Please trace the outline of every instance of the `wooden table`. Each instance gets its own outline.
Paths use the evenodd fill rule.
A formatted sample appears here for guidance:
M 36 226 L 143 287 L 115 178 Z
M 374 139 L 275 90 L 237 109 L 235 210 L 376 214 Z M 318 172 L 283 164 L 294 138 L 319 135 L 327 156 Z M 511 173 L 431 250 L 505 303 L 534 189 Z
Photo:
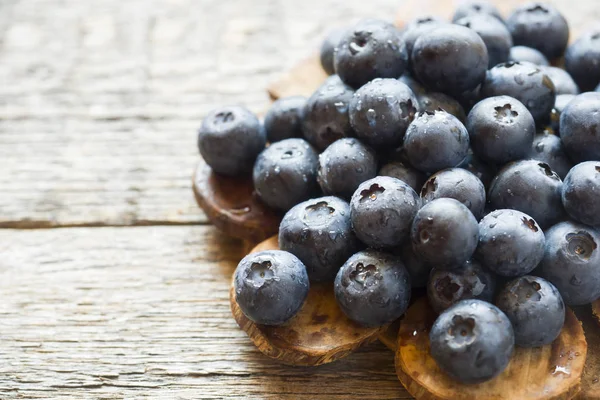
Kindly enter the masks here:
M 230 277 L 243 252 L 241 243 L 217 233 L 193 201 L 190 178 L 197 156 L 195 132 L 207 110 L 219 105 L 241 102 L 257 112 L 269 105 L 265 87 L 318 46 L 321 38 L 331 25 L 342 25 L 360 16 L 391 17 L 398 5 L 395 1 L 325 0 L 287 1 L 215 0 L 0 0 L 0 228 L 0 306 L 0 399 L 26 398 L 103 399 L 291 398 L 296 399 L 335 398 L 385 399 L 410 398 L 395 377 L 392 353 L 376 343 L 341 361 L 314 369 L 284 367 L 258 353 L 230 316 L 227 293 Z M 596 2 L 555 1 L 576 25 L 600 14 Z

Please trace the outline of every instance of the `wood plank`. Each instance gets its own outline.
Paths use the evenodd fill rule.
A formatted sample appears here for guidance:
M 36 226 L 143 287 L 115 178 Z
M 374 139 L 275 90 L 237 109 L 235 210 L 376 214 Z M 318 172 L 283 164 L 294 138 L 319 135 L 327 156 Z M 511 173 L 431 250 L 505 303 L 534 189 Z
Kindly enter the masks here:
M 69 398 L 86 399 L 175 398 L 180 399 L 239 398 L 298 399 L 331 398 L 397 399 L 410 398 L 395 377 L 392 352 L 379 344 L 374 344 L 340 361 L 318 368 L 299 368 L 283 366 L 261 354 L 237 326 L 230 313 L 228 291 L 231 275 L 243 252 L 241 242 L 225 237 L 209 226 L 178 227 L 72 228 L 41 230 L 0 230 L 0 321 L 0 398 Z
M 75 0 L 0 0 L 0 178 L 0 227 L 26 228 L 64 226 L 175 224 L 205 223 L 206 219 L 196 206 L 191 189 L 191 176 L 198 158 L 196 147 L 196 131 L 203 116 L 215 106 L 230 104 L 244 104 L 257 112 L 265 109 L 270 101 L 265 88 L 276 76 L 289 69 L 316 48 L 330 26 L 343 24 L 362 15 L 383 17 L 392 13 L 396 5 L 386 0 L 375 0 L 367 11 L 359 0 L 346 2 L 311 0 L 300 3 L 281 0 L 265 2 L 201 0 L 105 0 L 100 3 Z

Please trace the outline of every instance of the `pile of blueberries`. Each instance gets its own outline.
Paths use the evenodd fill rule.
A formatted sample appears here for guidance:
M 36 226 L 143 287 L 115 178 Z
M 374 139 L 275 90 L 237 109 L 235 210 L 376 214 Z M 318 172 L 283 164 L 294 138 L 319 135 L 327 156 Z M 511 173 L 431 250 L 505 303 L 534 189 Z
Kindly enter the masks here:
M 536 1 L 519 7 L 505 20 L 490 3 L 478 1 L 461 5 L 451 23 L 432 17 L 417 18 L 400 31 L 388 22 L 370 19 L 331 34 L 325 41 L 320 54 L 323 67 L 331 76 L 308 99 L 298 96 L 283 98 L 274 103 L 262 121 L 242 107 L 220 108 L 206 117 L 200 130 L 198 142 L 201 155 L 217 174 L 235 176 L 252 175 L 256 193 L 265 204 L 284 213 L 279 232 L 279 250 L 249 254 L 238 265 L 234 279 L 236 302 L 245 315 L 257 324 L 278 325 L 286 323 L 302 308 L 312 282 L 332 284 L 339 308 L 353 321 L 368 327 L 384 326 L 403 316 L 414 293 L 425 288 L 431 306 L 439 315 L 430 332 L 430 353 L 443 371 L 462 383 L 479 383 L 496 377 L 507 366 L 515 345 L 529 347 L 546 345 L 557 339 L 565 320 L 565 305 L 586 305 L 600 298 L 600 132 L 600 26 L 589 31 L 568 46 L 569 30 L 566 20 L 556 8 Z

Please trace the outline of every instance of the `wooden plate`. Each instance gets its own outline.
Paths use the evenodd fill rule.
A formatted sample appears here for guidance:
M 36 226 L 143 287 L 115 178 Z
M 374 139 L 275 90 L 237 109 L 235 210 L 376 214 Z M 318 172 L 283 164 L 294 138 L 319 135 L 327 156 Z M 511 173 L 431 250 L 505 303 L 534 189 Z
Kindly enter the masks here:
M 236 303 L 234 290 L 232 285 L 230 292 L 231 309 L 234 317 L 241 329 L 245 331 L 256 346 L 261 352 L 286 364 L 301 366 L 314 366 L 328 363 L 347 356 L 362 345 L 375 339 L 381 328 L 365 328 L 349 320 L 338 307 L 333 292 L 333 283 L 327 284 L 312 284 L 306 301 L 299 313 L 286 324 L 282 326 L 268 326 L 256 324 L 245 317 Z M 253 248 L 253 252 L 278 249 L 277 237 L 273 237 Z
M 559 337 L 550 345 L 534 349 L 516 348 L 510 363 L 504 372 L 493 380 L 477 385 L 464 385 L 453 380 L 441 371 L 429 354 L 429 330 L 435 319 L 436 315 L 429 305 L 426 299 L 420 299 L 409 309 L 400 327 L 398 339 L 398 348 L 396 354 L 396 371 L 399 378 L 410 394 L 417 399 L 438 400 L 465 400 L 510 399 L 529 400 L 570 399 L 580 391 L 580 380 L 586 358 L 587 347 L 582 325 L 572 311 L 567 309 L 565 325 Z
M 592 303 L 591 313 L 589 307 L 581 307 L 576 310 L 578 316 L 582 322 L 588 347 L 587 355 L 581 383 L 581 392 L 574 398 L 578 400 L 600 400 L 600 329 L 598 322 L 600 307 L 600 300 Z
M 387 328 L 381 331 L 378 336 L 378 340 L 384 344 L 387 348 L 395 352 L 397 349 L 397 339 L 400 326 L 401 319 L 398 319 L 387 327 Z
M 254 192 L 253 184 L 250 177 L 241 178 L 216 175 L 202 159 L 196 168 L 193 178 L 193 189 L 197 203 L 204 211 L 212 223 L 220 230 L 230 236 L 247 240 L 254 244 L 266 239 L 277 232 L 281 218 L 280 214 L 263 204 Z

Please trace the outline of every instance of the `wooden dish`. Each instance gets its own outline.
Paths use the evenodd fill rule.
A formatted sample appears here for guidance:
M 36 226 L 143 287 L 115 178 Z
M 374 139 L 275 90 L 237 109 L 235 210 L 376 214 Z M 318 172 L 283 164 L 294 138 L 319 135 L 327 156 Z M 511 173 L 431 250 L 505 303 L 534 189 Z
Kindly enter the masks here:
M 421 299 L 408 309 L 400 328 L 398 338 L 398 346 L 395 363 L 397 375 L 410 394 L 417 399 L 438 400 L 484 400 L 488 399 L 553 400 L 572 399 L 580 390 L 580 381 L 586 358 L 587 346 L 582 326 L 573 312 L 567 308 L 565 325 L 559 337 L 550 345 L 538 348 L 516 348 L 510 363 L 504 372 L 493 380 L 477 385 L 464 385 L 453 380 L 441 371 L 429 354 L 429 330 L 435 319 L 436 315 L 429 305 L 426 299 Z
M 396 352 L 397 348 L 397 340 L 398 334 L 400 327 L 401 319 L 397 320 L 381 331 L 378 336 L 378 340 L 384 344 L 387 348 L 395 352 Z
M 197 203 L 204 211 L 211 222 L 220 230 L 230 236 L 246 240 L 254 244 L 266 239 L 277 232 L 281 218 L 280 214 L 263 204 L 254 192 L 253 184 L 250 177 L 229 177 L 215 174 L 204 160 L 200 160 L 193 177 L 193 190 Z
M 579 307 L 575 310 L 578 317 L 582 322 L 585 335 L 588 346 L 588 350 L 584 369 L 581 382 L 581 392 L 574 398 L 578 400 L 600 400 L 600 329 L 598 325 L 598 316 L 594 314 L 598 311 L 598 301 L 592 304 L 592 309 L 595 309 L 594 313 L 590 312 L 590 306 Z
M 381 328 L 365 328 L 349 320 L 342 312 L 336 302 L 333 291 L 333 284 L 312 284 L 306 301 L 299 313 L 283 326 L 268 326 L 256 324 L 245 317 L 236 303 L 233 285 L 230 290 L 230 302 L 233 315 L 240 328 L 245 331 L 256 346 L 261 352 L 286 364 L 300 366 L 315 366 L 331 362 L 347 356 L 363 344 L 375 340 Z M 277 237 L 273 237 L 257 245 L 251 252 L 278 249 Z

